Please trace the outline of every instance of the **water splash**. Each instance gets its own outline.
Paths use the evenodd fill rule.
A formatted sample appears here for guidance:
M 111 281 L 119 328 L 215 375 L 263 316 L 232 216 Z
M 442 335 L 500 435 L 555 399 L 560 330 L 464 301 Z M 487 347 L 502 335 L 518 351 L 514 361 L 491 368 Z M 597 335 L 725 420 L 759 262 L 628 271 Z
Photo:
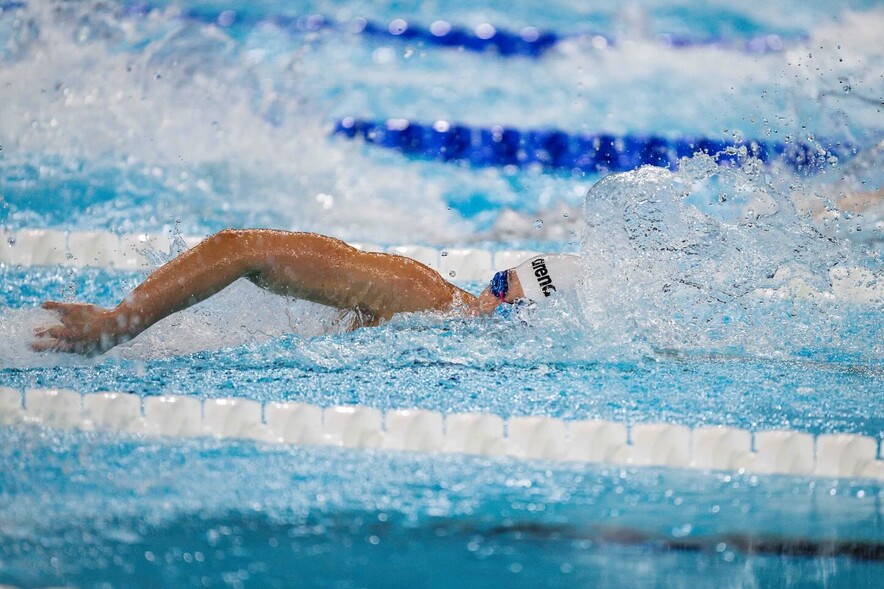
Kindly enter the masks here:
M 258 30 L 242 44 L 213 27 L 190 27 L 174 18 L 174 9 L 143 19 L 130 19 L 102 3 L 30 3 L 18 20 L 32 24 L 32 33 L 15 41 L 15 52 L 4 57 L 0 85 L 15 89 L 11 100 L 0 101 L 0 185 L 8 210 L 3 221 L 12 226 L 53 226 L 102 229 L 124 232 L 165 230 L 175 219 L 181 219 L 184 233 L 202 234 L 230 226 L 259 226 L 327 232 L 356 240 L 427 241 L 463 236 L 472 226 L 448 210 L 439 181 L 423 179 L 419 170 L 403 168 L 398 161 L 376 161 L 358 147 L 331 141 L 323 107 L 308 100 L 300 71 L 301 47 L 274 30 Z
M 179 356 L 266 342 L 291 333 L 306 338 L 343 332 L 349 325 L 348 317 L 329 307 L 270 294 L 244 280 L 238 281 L 211 299 L 178 313 L 159 322 L 131 341 L 123 344 L 98 357 L 84 357 L 79 355 L 35 352 L 30 349 L 30 343 L 35 341 L 34 330 L 57 323 L 58 319 L 54 313 L 35 308 L 0 308 L 0 369 L 60 366 L 93 366 L 122 359 L 141 362 L 153 359 Z M 113 294 L 106 306 L 112 307 L 136 281 L 126 280 L 122 290 Z M 40 298 L 55 298 L 48 293 Z M 82 301 L 84 295 L 73 297 Z
M 330 118 L 354 113 L 375 117 L 445 118 L 478 125 L 518 123 L 589 130 L 587 124 L 615 133 L 636 132 L 705 136 L 728 135 L 808 142 L 823 136 L 865 147 L 881 138 L 879 106 L 862 98 L 880 96 L 879 9 L 840 20 L 813 42 L 812 58 L 802 53 L 738 60 L 718 49 L 675 53 L 641 40 L 612 52 L 566 44 L 541 62 L 514 59 L 502 64 L 487 56 L 466 56 L 456 52 L 416 51 L 409 59 L 390 48 L 345 36 L 292 36 L 268 22 L 236 33 L 218 26 L 197 26 L 177 17 L 178 7 L 160 8 L 138 18 L 113 2 L 31 2 L 0 20 L 0 86 L 10 88 L 10 100 L 0 101 L 0 190 L 5 198 L 0 221 L 7 225 L 154 232 L 181 218 L 185 234 L 207 233 L 226 227 L 264 226 L 319 231 L 354 240 L 393 243 L 409 240 L 439 243 L 473 240 L 477 231 L 492 226 L 504 207 L 538 216 L 548 207 L 580 204 L 573 192 L 589 179 L 492 170 L 482 171 L 412 162 L 328 139 Z M 531 8 L 483 9 L 490 21 L 520 25 L 537 17 L 556 27 L 568 27 L 590 13 L 604 16 L 608 11 L 572 3 L 537 12 Z M 781 20 L 785 7 L 749 11 L 762 24 Z M 470 6 L 445 6 L 448 17 L 479 18 Z M 277 3 L 236 9 L 261 15 Z M 399 10 L 394 3 L 377 9 L 391 17 Z M 685 14 L 714 26 L 700 11 Z M 440 17 L 426 7 L 423 20 Z M 525 81 L 544 79 L 543 87 Z
M 605 178 L 588 192 L 585 205 L 585 230 L 582 246 L 585 283 L 582 295 L 586 319 L 595 338 L 621 349 L 707 353 L 747 353 L 770 357 L 806 355 L 810 349 L 882 359 L 880 326 L 874 321 L 864 329 L 846 324 L 842 313 L 849 304 L 836 296 L 832 277 L 859 264 L 868 263 L 873 290 L 881 280 L 880 264 L 841 240 L 826 236 L 795 209 L 792 200 L 776 187 L 776 180 L 763 175 L 751 161 L 741 168 L 720 168 L 706 155 L 683 160 L 677 173 L 653 166 Z M 880 309 L 880 295 L 869 302 Z

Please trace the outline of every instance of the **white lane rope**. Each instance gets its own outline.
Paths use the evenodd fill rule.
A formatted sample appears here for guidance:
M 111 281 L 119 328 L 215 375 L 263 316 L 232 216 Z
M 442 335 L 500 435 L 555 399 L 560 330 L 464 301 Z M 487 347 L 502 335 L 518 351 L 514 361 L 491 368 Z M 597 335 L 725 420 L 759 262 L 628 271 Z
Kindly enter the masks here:
M 43 427 L 66 430 L 103 431 L 149 438 L 159 436 L 254 440 L 260 443 L 343 447 L 431 453 L 451 453 L 538 460 L 749 472 L 753 473 L 884 480 L 884 464 L 879 455 L 879 442 L 872 437 L 848 434 L 812 434 L 786 430 L 753 432 L 731 427 L 695 427 L 662 423 L 625 424 L 600 420 L 566 421 L 544 416 L 514 416 L 506 420 L 496 415 L 477 413 L 444 414 L 422 409 L 381 410 L 364 406 L 334 406 L 325 408 L 298 402 L 259 402 L 242 398 L 211 398 L 203 400 L 190 396 L 142 396 L 120 392 L 81 393 L 62 389 L 30 389 L 23 391 L 0 387 L 0 425 L 19 427 Z

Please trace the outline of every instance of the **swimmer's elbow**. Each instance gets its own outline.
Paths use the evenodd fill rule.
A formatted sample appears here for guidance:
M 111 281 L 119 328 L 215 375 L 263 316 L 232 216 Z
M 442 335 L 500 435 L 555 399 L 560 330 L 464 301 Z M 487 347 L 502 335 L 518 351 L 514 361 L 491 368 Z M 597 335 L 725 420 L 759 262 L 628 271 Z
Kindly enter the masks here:
M 210 236 L 198 244 L 196 248 L 207 249 L 214 253 L 223 254 L 227 254 L 238 249 L 243 237 L 242 230 L 230 229 L 223 229 Z
M 206 242 L 212 243 L 213 248 L 227 250 L 241 250 L 244 243 L 253 231 L 250 230 L 226 228 L 218 232 L 206 239 Z
M 214 261 L 227 267 L 235 267 L 244 276 L 254 273 L 258 270 L 258 260 L 255 254 L 260 248 L 260 230 L 244 229 L 223 229 L 210 237 L 200 244 L 210 250 L 212 259 L 207 261 Z

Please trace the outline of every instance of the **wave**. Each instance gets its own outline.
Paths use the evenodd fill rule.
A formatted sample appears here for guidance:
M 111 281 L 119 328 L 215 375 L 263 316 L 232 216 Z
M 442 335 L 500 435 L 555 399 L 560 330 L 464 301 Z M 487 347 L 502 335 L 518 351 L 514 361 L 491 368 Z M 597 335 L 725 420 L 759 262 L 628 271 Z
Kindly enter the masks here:
M 859 324 L 849 310 L 854 305 L 838 297 L 833 284 L 834 276 L 858 266 L 870 274 L 868 288 L 879 294 L 882 275 L 880 259 L 872 252 L 821 232 L 779 187 L 776 176 L 762 173 L 752 162 L 741 168 L 720 168 L 705 155 L 685 160 L 677 172 L 651 167 L 605 178 L 588 192 L 585 205 L 585 224 L 582 246 L 584 280 L 581 296 L 586 320 L 595 337 L 622 346 L 643 345 L 659 351 L 698 352 L 734 351 L 772 357 L 803 355 L 814 349 L 881 360 L 883 355 L 880 320 L 881 296 L 871 298 L 871 314 Z

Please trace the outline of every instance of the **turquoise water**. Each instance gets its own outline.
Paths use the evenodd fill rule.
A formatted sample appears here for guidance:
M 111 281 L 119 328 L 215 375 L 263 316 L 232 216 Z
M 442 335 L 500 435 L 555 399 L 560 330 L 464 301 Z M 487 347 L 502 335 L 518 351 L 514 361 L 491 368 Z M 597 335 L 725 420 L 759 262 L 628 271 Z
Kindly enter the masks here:
M 510 461 L 301 448 L 285 448 L 191 440 L 149 444 L 91 435 L 64 436 L 22 430 L 2 432 L 4 506 L 3 581 L 32 586 L 64 582 L 77 586 L 131 587 L 164 585 L 255 586 L 503 586 L 725 586 L 801 584 L 872 588 L 883 573 L 880 561 L 854 557 L 856 553 L 880 554 L 881 532 L 879 487 L 866 484 L 786 478 L 625 469 L 580 465 L 551 465 Z M 821 541 L 821 556 L 788 556 L 796 538 Z M 756 550 L 746 550 L 747 538 L 757 542 Z M 849 544 L 835 545 L 833 538 L 849 539 Z
M 49 297 L 115 304 L 144 274 L 111 270 L 0 266 L 0 386 L 225 397 L 461 412 L 605 419 L 625 423 L 663 422 L 883 436 L 884 360 L 881 301 L 859 303 L 833 298 L 828 269 L 859 266 L 880 274 L 880 212 L 823 215 L 796 211 L 792 204 L 831 206 L 845 192 L 881 189 L 881 9 L 874 1 L 843 4 L 790 2 L 764 7 L 646 2 L 626 11 L 616 3 L 422 3 L 416 10 L 399 3 L 186 3 L 256 17 L 320 13 L 345 23 L 357 15 L 383 22 L 402 16 L 427 25 L 442 18 L 471 29 L 486 21 L 514 31 L 529 25 L 567 35 L 600 30 L 624 42 L 605 51 L 578 37 L 564 41 L 538 59 L 474 53 L 357 36 L 333 29 L 296 35 L 267 23 L 226 28 L 182 18 L 175 7 L 145 12 L 120 3 L 37 2 L 0 13 L 0 87 L 14 99 L 0 101 L 0 224 L 3 228 L 44 227 L 67 230 L 160 231 L 200 235 L 226 227 L 267 226 L 329 233 L 353 241 L 581 251 L 596 262 L 577 300 L 503 321 L 406 316 L 374 330 L 337 333 L 330 309 L 268 295 L 245 283 L 155 326 L 132 342 L 95 359 L 30 352 L 25 344 L 32 329 L 51 318 L 36 305 Z M 884 491 L 879 483 L 856 481 L 279 446 L 206 440 L 149 440 L 101 434 L 0 427 L 0 583 L 26 587 L 287 586 L 367 587 L 782 586 L 876 587 L 884 580 Z M 703 156 L 685 160 L 677 174 L 646 170 L 599 184 L 599 176 L 423 162 L 330 136 L 336 116 L 397 117 L 619 133 L 844 140 L 860 152 L 809 177 L 781 168 L 710 171 Z M 762 34 L 782 35 L 786 50 L 756 56 L 731 48 L 663 48 L 654 39 L 659 32 L 738 40 Z M 762 296 L 759 289 L 784 289 L 795 275 L 818 291 L 818 298 Z M 477 293 L 482 282 L 460 284 Z

